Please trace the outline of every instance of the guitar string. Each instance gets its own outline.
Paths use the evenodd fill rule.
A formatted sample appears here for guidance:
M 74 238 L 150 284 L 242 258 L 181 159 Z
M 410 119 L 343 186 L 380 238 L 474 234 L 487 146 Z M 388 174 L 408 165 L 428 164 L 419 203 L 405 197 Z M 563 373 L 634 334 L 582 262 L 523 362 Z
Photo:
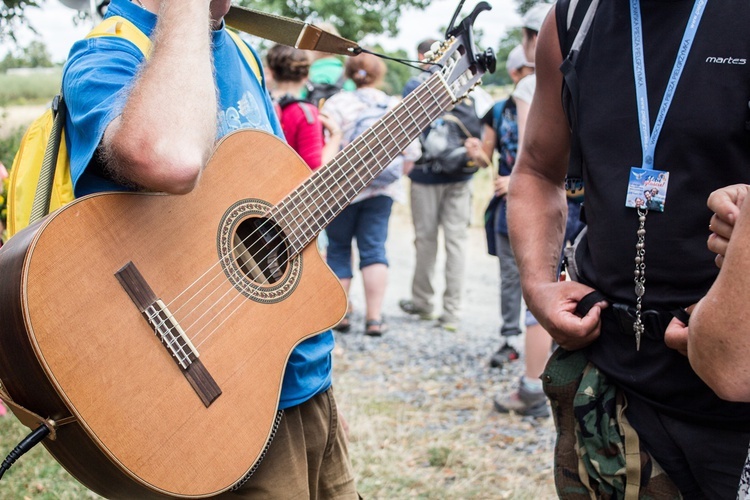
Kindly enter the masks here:
M 235 314 L 237 310 L 245 304 L 245 300 L 240 300 L 236 307 L 217 324 L 197 345 L 200 346 L 213 336 L 226 321 Z M 223 312 L 232 305 L 232 303 L 243 297 L 238 294 L 227 303 L 216 316 L 209 321 L 212 321 L 223 314 Z M 194 338 L 201 334 L 206 327 L 210 326 L 210 323 L 195 333 Z M 428 119 L 426 124 L 429 124 L 432 120 Z
M 213 330 L 209 332 L 207 336 L 200 341 L 199 346 L 209 339 L 221 326 L 225 322 L 246 302 L 242 299 L 237 306 L 229 315 L 225 315 L 223 320 L 217 324 Z M 439 101 L 436 107 L 432 108 L 438 110 L 433 117 L 428 116 L 424 117 L 425 121 L 421 126 L 411 117 L 415 124 L 421 129 L 423 125 L 427 125 L 438 116 L 441 110 L 448 106 L 440 106 Z M 233 302 L 241 298 L 241 295 L 236 295 L 233 299 L 228 302 L 218 313 L 215 317 L 209 321 L 213 321 L 217 317 L 223 314 L 225 310 L 231 306 Z M 195 338 L 202 333 L 204 329 L 211 325 L 210 322 L 194 334 L 193 338 Z M 449 105 L 451 101 L 449 97 L 445 104 Z
M 326 175 L 335 179 L 342 176 L 336 173 L 337 169 L 343 172 L 345 167 L 350 166 L 352 162 L 342 162 L 340 157 L 352 157 L 348 153 L 348 149 L 356 150 L 360 143 L 371 139 L 371 137 L 366 137 L 361 141 L 354 141 L 349 149 L 348 147 L 346 153 L 336 158 L 330 163 L 324 167 L 326 170 L 322 172 L 316 173 L 316 178 L 309 178 L 276 207 L 275 207 L 265 215 L 273 215 L 273 211 L 280 212 L 289 205 L 291 200 L 299 198 L 299 196 L 293 196 L 302 190 L 310 192 L 312 187 L 319 197 L 312 200 L 318 204 L 320 200 L 327 194 L 329 199 L 333 191 L 330 185 L 326 185 L 322 193 L 320 187 L 320 182 L 316 183 L 317 177 L 324 178 Z M 195 297 L 207 287 L 216 279 L 225 275 L 220 270 L 214 277 L 199 290 L 194 296 L 189 298 L 181 307 L 171 312 L 174 315 L 184 307 Z M 270 228 L 268 219 L 233 249 L 232 252 L 242 246 L 243 242 L 253 237 L 258 235 L 259 231 Z M 349 185 L 348 188 L 344 185 L 335 182 L 335 187 L 343 191 L 344 189 L 359 188 L 352 181 L 352 177 L 343 176 Z M 198 279 L 191 286 L 200 281 L 214 268 L 221 262 L 217 262 Z M 365 183 L 359 172 L 355 170 L 354 173 L 358 176 L 357 181 L 361 188 Z M 196 306 L 196 308 L 211 297 L 216 290 L 213 291 Z M 183 292 L 170 302 L 169 306 L 173 305 L 178 298 L 185 293 Z M 315 205 L 307 203 L 302 207 L 308 210 Z M 370 165 L 364 164 L 367 170 L 367 173 L 372 174 Z M 404 111 L 401 109 L 393 114 L 398 117 L 398 111 Z M 258 266 L 249 271 L 251 272 L 256 271 Z M 289 230 L 297 229 L 290 225 Z M 241 256 L 250 250 L 247 250 L 238 256 Z M 195 309 L 187 313 L 188 317 Z M 279 249 L 279 244 L 278 246 L 270 251 Z M 222 279 L 222 283 L 219 288 L 225 283 Z M 376 162 L 381 159 L 375 158 Z M 330 221 L 327 219 L 325 225 Z M 250 291 L 257 291 L 257 288 Z M 339 210 L 344 208 L 339 206 Z M 188 325 L 189 328 L 194 325 Z
M 197 348 L 201 347 L 203 343 L 212 337 L 222 326 L 230 318 L 246 303 L 243 296 L 235 294 L 234 298 L 229 301 L 215 313 L 214 317 L 207 320 L 203 326 L 195 333 L 192 325 L 186 328 L 190 333 L 194 340 L 204 331 L 214 325 L 214 328 L 202 339 L 199 344 L 196 340 Z M 214 301 L 214 304 L 221 304 L 221 300 L 234 289 L 229 288 L 219 300 Z M 230 309 L 232 305 L 235 301 L 239 301 L 236 307 L 227 314 L 226 311 Z M 193 324 L 196 324 L 210 311 L 205 311 L 200 318 L 196 319 Z M 223 318 L 217 325 L 216 321 L 217 317 Z M 427 124 L 432 120 L 428 118 L 423 125 Z M 367 166 L 368 172 L 371 166 Z M 336 216 L 332 212 L 331 217 Z M 208 296 L 205 300 L 209 298 Z M 401 150 L 402 148 L 397 149 Z
M 309 182 L 314 179 L 310 177 L 292 193 L 285 198 L 277 207 L 273 207 L 266 215 L 271 215 L 275 208 L 277 213 L 288 204 L 296 198 L 292 195 L 302 190 L 307 190 L 311 187 L 315 188 L 319 195 L 319 198 L 322 198 L 322 194 L 320 194 L 319 186 L 316 186 L 314 182 Z M 369 140 L 370 142 L 373 138 L 377 140 L 380 138 L 373 130 L 368 133 L 362 134 L 363 140 L 359 141 L 354 141 L 351 145 L 355 147 L 351 150 L 357 153 L 362 160 L 362 154 L 358 150 L 357 146 L 359 146 L 362 144 L 356 144 L 354 142 L 364 143 L 369 149 L 369 154 L 373 155 L 376 164 L 383 160 L 374 156 L 372 150 L 372 149 L 368 143 Z M 422 127 L 430 122 L 431 120 L 428 115 L 427 122 L 423 124 L 419 125 L 409 113 L 406 105 L 402 105 L 394 109 L 393 117 L 400 127 L 403 129 L 403 124 L 400 119 L 404 117 L 399 117 L 399 113 L 403 115 L 404 110 L 407 112 L 407 117 L 411 119 L 418 127 L 416 131 L 421 130 Z M 324 174 L 333 172 L 338 166 L 338 170 L 343 171 L 343 167 L 350 166 L 353 164 L 353 160 L 349 159 L 343 162 L 340 161 L 342 157 L 334 158 L 334 160 L 326 166 L 326 172 L 322 172 L 319 174 Z M 231 305 L 232 301 L 231 301 L 221 309 L 214 318 L 211 318 L 198 332 L 194 334 L 192 338 L 197 338 L 198 335 L 214 321 L 216 317 L 222 314 L 225 309 Z M 443 86 L 441 80 L 437 78 L 431 80 L 428 86 L 427 83 L 425 86 L 432 94 L 433 99 L 435 99 L 434 92 L 435 88 L 430 88 L 430 86 L 439 88 Z M 438 102 L 437 100 L 436 105 L 431 106 L 433 111 L 436 109 L 438 110 L 437 114 L 439 114 L 440 110 L 450 105 L 450 95 L 443 96 L 448 98 L 447 102 L 443 103 Z M 192 328 L 201 318 L 207 314 L 208 310 L 190 325 L 184 328 L 185 331 L 192 330 Z M 209 336 L 202 340 L 201 344 L 207 340 L 215 331 L 219 327 L 230 317 L 228 315 L 209 335 Z M 363 163 L 363 165 L 366 169 L 366 173 L 372 176 L 373 173 L 370 165 Z M 359 176 L 361 169 L 358 171 L 355 170 L 356 175 L 360 177 L 358 180 L 360 184 L 360 189 L 365 186 L 360 175 Z M 177 314 L 177 309 L 166 318 L 162 322 L 162 324 L 169 320 L 174 318 L 174 314 Z M 207 296 L 201 303 L 209 299 L 211 295 L 213 295 L 215 291 L 220 290 L 224 282 L 222 284 Z M 357 187 L 353 185 L 350 178 L 346 178 L 349 184 L 350 188 L 355 187 L 353 188 L 357 189 Z M 235 289 L 233 287 L 228 289 L 220 299 L 227 295 L 230 292 Z M 215 267 L 221 262 L 219 261 L 210 268 L 204 274 L 204 276 L 210 272 L 210 269 Z M 423 109 L 426 113 L 430 111 L 420 102 L 418 102 Z M 276 250 L 284 244 L 284 240 L 282 239 L 280 243 L 276 246 Z M 390 134 L 390 130 L 384 130 L 390 137 L 392 141 L 394 137 Z M 189 303 L 192 298 L 197 296 L 197 294 L 192 297 L 184 304 L 180 308 L 180 309 Z M 223 273 L 219 272 L 211 281 L 213 281 L 216 277 L 223 276 Z M 188 316 L 194 312 L 200 304 L 191 311 L 186 315 Z M 210 306 L 212 307 L 220 303 L 219 299 Z M 256 293 L 261 287 L 256 287 L 253 291 L 251 286 L 251 290 Z M 328 194 L 332 193 L 330 186 L 327 186 Z M 253 232 L 257 233 L 262 227 L 262 225 Z M 251 238 L 253 234 L 251 233 L 245 240 Z M 267 218 L 263 224 L 264 225 L 269 223 Z M 308 208 L 312 205 L 307 204 L 304 208 Z M 242 242 L 235 247 L 235 249 L 241 246 Z M 235 296 L 234 301 L 242 296 Z M 325 226 L 331 220 L 327 220 L 324 225 Z M 200 282 L 200 278 L 194 282 L 195 283 Z M 338 214 L 332 214 L 331 219 L 336 215 Z M 201 289 L 201 290 L 210 284 L 210 282 Z M 337 185 L 340 190 L 343 187 Z M 172 304 L 176 301 L 174 300 L 170 303 Z M 241 305 L 245 301 L 240 301 Z M 258 265 L 254 266 L 257 270 Z M 304 247 L 300 248 L 300 252 L 301 251 Z M 418 93 L 414 93 L 415 97 Z M 343 209 L 339 206 L 339 210 Z M 350 156 L 348 155 L 341 155 L 344 156 Z M 235 309 L 232 314 L 237 310 Z M 292 226 L 290 229 L 294 229 Z M 404 102 L 407 100 L 405 98 Z
M 278 205 L 269 211 L 266 215 L 273 215 L 273 211 L 280 212 L 290 204 L 290 200 L 294 200 L 300 196 L 293 196 L 301 191 L 311 191 L 311 187 L 317 195 L 317 199 L 313 199 L 314 204 L 307 204 L 302 207 L 308 209 L 318 203 L 326 194 L 329 199 L 333 191 L 330 185 L 324 185 L 325 189 L 321 192 L 320 185 L 317 178 L 310 177 Z M 325 177 L 332 177 L 335 179 L 342 176 L 335 171 L 343 171 L 344 167 L 351 166 L 352 161 L 344 162 L 341 161 L 341 156 L 339 156 L 323 168 L 326 170 L 315 174 L 325 181 Z M 213 282 L 216 278 L 224 276 L 221 270 L 193 296 L 177 309 L 173 310 L 172 313 L 174 315 L 188 304 L 195 297 Z M 254 236 L 258 236 L 259 232 L 270 227 L 267 219 L 262 225 L 258 227 L 244 240 L 236 245 L 232 250 L 232 253 L 242 246 L 243 243 Z M 167 307 L 173 306 L 176 301 L 188 290 L 203 279 L 213 269 L 220 263 L 220 261 L 213 265 L 200 277 L 184 291 L 170 302 Z M 335 188 L 343 190 L 352 188 L 357 189 L 352 180 L 352 176 L 343 176 L 348 184 L 348 187 L 344 184 L 335 183 Z M 372 139 L 372 134 L 368 134 L 368 137 L 363 137 L 363 141 L 353 141 L 351 145 L 354 152 L 361 143 Z M 355 170 L 354 172 L 357 176 L 357 182 L 361 185 L 365 184 L 359 172 Z M 404 107 L 397 109 L 394 115 L 398 120 L 399 111 L 403 115 Z M 367 173 L 372 174 L 370 166 L 366 164 L 363 165 L 367 168 Z M 238 256 L 241 256 L 250 250 L 246 250 Z M 343 154 L 344 157 L 350 157 L 353 155 Z M 430 86 L 435 87 L 434 82 L 431 82 Z M 251 272 L 257 270 L 257 266 L 251 270 Z M 212 292 L 204 301 L 209 299 L 213 292 Z M 294 230 L 293 225 L 288 228 Z M 325 225 L 330 221 L 326 220 Z M 429 90 L 434 92 L 434 88 Z M 377 157 L 375 161 L 380 161 Z M 343 209 L 339 205 L 339 210 Z M 188 315 L 194 312 L 190 311 Z
M 308 191 L 312 188 L 317 196 L 319 201 L 326 194 L 332 194 L 331 186 L 327 185 L 321 194 L 320 188 L 322 184 L 314 182 L 327 175 L 328 177 L 335 176 L 336 170 L 343 172 L 343 167 L 354 165 L 351 159 L 342 162 L 340 157 L 335 159 L 323 168 L 326 169 L 315 176 L 307 179 L 275 207 L 273 207 L 264 215 L 273 216 L 275 211 L 277 215 L 297 198 L 293 195 L 302 190 Z M 373 138 L 377 141 L 382 141 L 382 137 L 378 135 L 378 131 L 370 130 L 361 136 L 361 140 L 352 142 L 352 153 L 356 153 L 362 161 L 367 158 L 367 154 L 372 155 L 378 168 L 377 173 L 382 166 L 381 163 L 382 159 L 377 157 L 373 152 L 370 142 Z M 272 218 L 268 218 L 241 242 L 235 246 L 230 254 L 239 248 L 254 236 L 258 236 L 261 231 L 268 230 L 274 222 Z M 167 320 L 174 319 L 174 315 L 191 301 L 213 281 L 218 277 L 224 276 L 222 272 L 220 272 L 215 276 L 194 295 L 162 321 L 162 326 Z M 405 131 L 404 126 L 399 115 L 408 110 L 402 105 L 394 109 L 392 116 L 393 120 L 398 127 Z M 221 260 L 209 268 L 206 272 L 185 290 L 169 303 L 174 304 L 176 300 L 208 274 L 211 270 L 220 264 Z M 426 82 L 425 88 L 431 92 L 434 100 L 434 88 L 429 87 L 442 87 L 442 83 L 440 79 L 436 78 L 431 81 Z M 335 187 L 342 191 L 347 192 L 350 188 L 358 189 L 352 182 L 350 177 L 344 176 L 348 186 L 336 184 Z M 210 298 L 216 291 L 221 289 L 223 283 L 212 292 L 187 314 L 188 318 L 204 302 Z M 380 134 L 384 136 L 388 135 L 389 139 L 398 147 L 399 141 L 395 140 L 390 130 L 386 128 Z M 359 189 L 360 189 L 365 186 L 360 173 L 363 169 L 353 170 L 358 177 Z M 365 167 L 365 171 L 370 177 L 374 177 L 370 164 L 363 162 L 363 166 Z M 216 316 L 209 320 L 207 324 L 192 337 L 195 338 L 207 327 L 215 320 Z M 271 252 L 275 251 L 282 247 L 286 240 L 280 237 L 280 242 Z M 192 328 L 208 311 L 207 311 L 186 328 L 185 331 Z M 311 212 L 311 216 L 316 212 L 310 208 L 314 205 L 306 204 L 302 207 Z M 359 148 L 363 145 L 367 147 L 368 152 L 362 155 Z M 330 219 L 326 220 L 322 226 L 324 228 L 337 213 L 332 213 Z M 302 221 L 307 223 L 308 229 L 310 229 L 310 225 L 307 218 L 302 217 Z M 231 305 L 231 300 L 217 315 L 221 314 L 225 309 Z M 252 274 L 261 264 L 257 264 L 248 274 Z M 251 293 L 260 290 L 261 286 L 258 286 L 253 289 L 251 287 Z M 300 241 L 293 241 L 291 246 L 294 252 L 295 246 Z M 438 102 L 433 108 L 440 109 L 442 103 Z M 216 329 L 213 330 L 201 343 L 208 339 Z M 233 290 L 232 286 L 220 299 Z M 425 112 L 429 111 L 421 103 L 419 103 Z M 295 229 L 291 223 L 288 227 L 289 230 Z M 219 300 L 210 306 L 213 307 L 221 302 Z M 411 115 L 406 116 L 416 123 Z M 247 247 L 243 253 L 251 251 Z M 298 216 L 304 214 L 298 210 Z M 288 215 L 294 215 L 293 209 Z M 262 272 L 263 273 L 268 270 L 267 266 Z M 450 98 L 446 104 L 450 106 Z M 339 156 L 348 157 L 351 155 L 340 155 Z M 338 211 L 344 209 L 339 206 Z M 228 317 L 218 325 L 220 326 Z M 236 296 L 234 301 L 241 296 Z M 302 225 L 298 223 L 298 229 Z M 305 247 L 302 247 L 298 249 L 300 251 Z M 421 125 L 417 124 L 420 130 Z M 318 220 L 318 226 L 321 225 Z M 295 203 L 294 208 L 297 208 Z M 282 220 L 286 218 L 285 215 Z M 318 232 L 321 228 L 319 226 Z M 353 194 L 356 196 L 356 192 Z

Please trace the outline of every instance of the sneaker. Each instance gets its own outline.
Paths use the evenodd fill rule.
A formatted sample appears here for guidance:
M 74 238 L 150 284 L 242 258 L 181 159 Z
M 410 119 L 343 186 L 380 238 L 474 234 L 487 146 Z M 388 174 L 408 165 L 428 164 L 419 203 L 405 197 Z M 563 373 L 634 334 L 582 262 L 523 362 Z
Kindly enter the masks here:
M 455 332 L 458 330 L 458 326 L 457 321 L 453 318 L 445 315 L 441 315 L 437 321 L 437 325 L 443 329 L 450 332 Z
M 521 382 L 518 389 L 510 394 L 496 398 L 494 401 L 494 409 L 501 413 L 508 413 L 513 412 L 519 415 L 537 418 L 547 418 L 551 415 L 547 403 L 547 398 L 543 391 L 536 392 L 530 390 Z
M 432 320 L 433 318 L 432 311 L 416 306 L 412 300 L 404 299 L 399 301 L 399 307 L 405 312 L 409 314 L 418 316 L 422 320 Z
M 491 356 L 489 364 L 491 368 L 500 368 L 506 364 L 518 360 L 520 356 L 519 352 L 513 347 L 506 343 L 505 343 Z

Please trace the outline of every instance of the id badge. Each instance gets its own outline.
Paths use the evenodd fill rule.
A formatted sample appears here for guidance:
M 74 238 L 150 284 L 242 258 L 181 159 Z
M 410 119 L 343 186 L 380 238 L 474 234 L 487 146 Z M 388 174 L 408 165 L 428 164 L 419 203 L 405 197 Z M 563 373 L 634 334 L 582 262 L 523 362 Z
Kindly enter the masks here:
M 646 209 L 653 211 L 664 212 L 668 183 L 669 172 L 651 169 L 645 169 L 638 167 L 631 167 L 626 202 L 626 207 Z

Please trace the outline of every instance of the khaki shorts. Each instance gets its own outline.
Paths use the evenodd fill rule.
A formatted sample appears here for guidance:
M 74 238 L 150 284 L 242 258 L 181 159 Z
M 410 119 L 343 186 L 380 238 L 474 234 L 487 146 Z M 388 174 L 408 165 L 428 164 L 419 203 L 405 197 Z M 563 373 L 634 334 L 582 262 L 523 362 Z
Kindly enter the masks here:
M 354 477 L 348 454 L 347 439 L 338 414 L 333 392 L 329 389 L 300 405 L 285 409 L 276 434 L 263 460 L 256 471 L 240 489 L 222 494 L 218 498 L 231 499 L 242 498 L 265 499 L 305 498 L 314 499 L 358 499 Z

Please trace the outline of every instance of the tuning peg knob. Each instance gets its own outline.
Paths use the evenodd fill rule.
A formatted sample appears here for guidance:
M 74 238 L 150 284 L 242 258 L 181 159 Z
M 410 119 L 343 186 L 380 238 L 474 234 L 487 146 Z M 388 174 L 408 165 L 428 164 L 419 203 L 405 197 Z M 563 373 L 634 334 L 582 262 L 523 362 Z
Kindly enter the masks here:
M 497 58 L 492 48 L 488 48 L 482 53 L 477 55 L 477 62 L 487 71 L 485 72 L 494 73 L 496 69 Z

